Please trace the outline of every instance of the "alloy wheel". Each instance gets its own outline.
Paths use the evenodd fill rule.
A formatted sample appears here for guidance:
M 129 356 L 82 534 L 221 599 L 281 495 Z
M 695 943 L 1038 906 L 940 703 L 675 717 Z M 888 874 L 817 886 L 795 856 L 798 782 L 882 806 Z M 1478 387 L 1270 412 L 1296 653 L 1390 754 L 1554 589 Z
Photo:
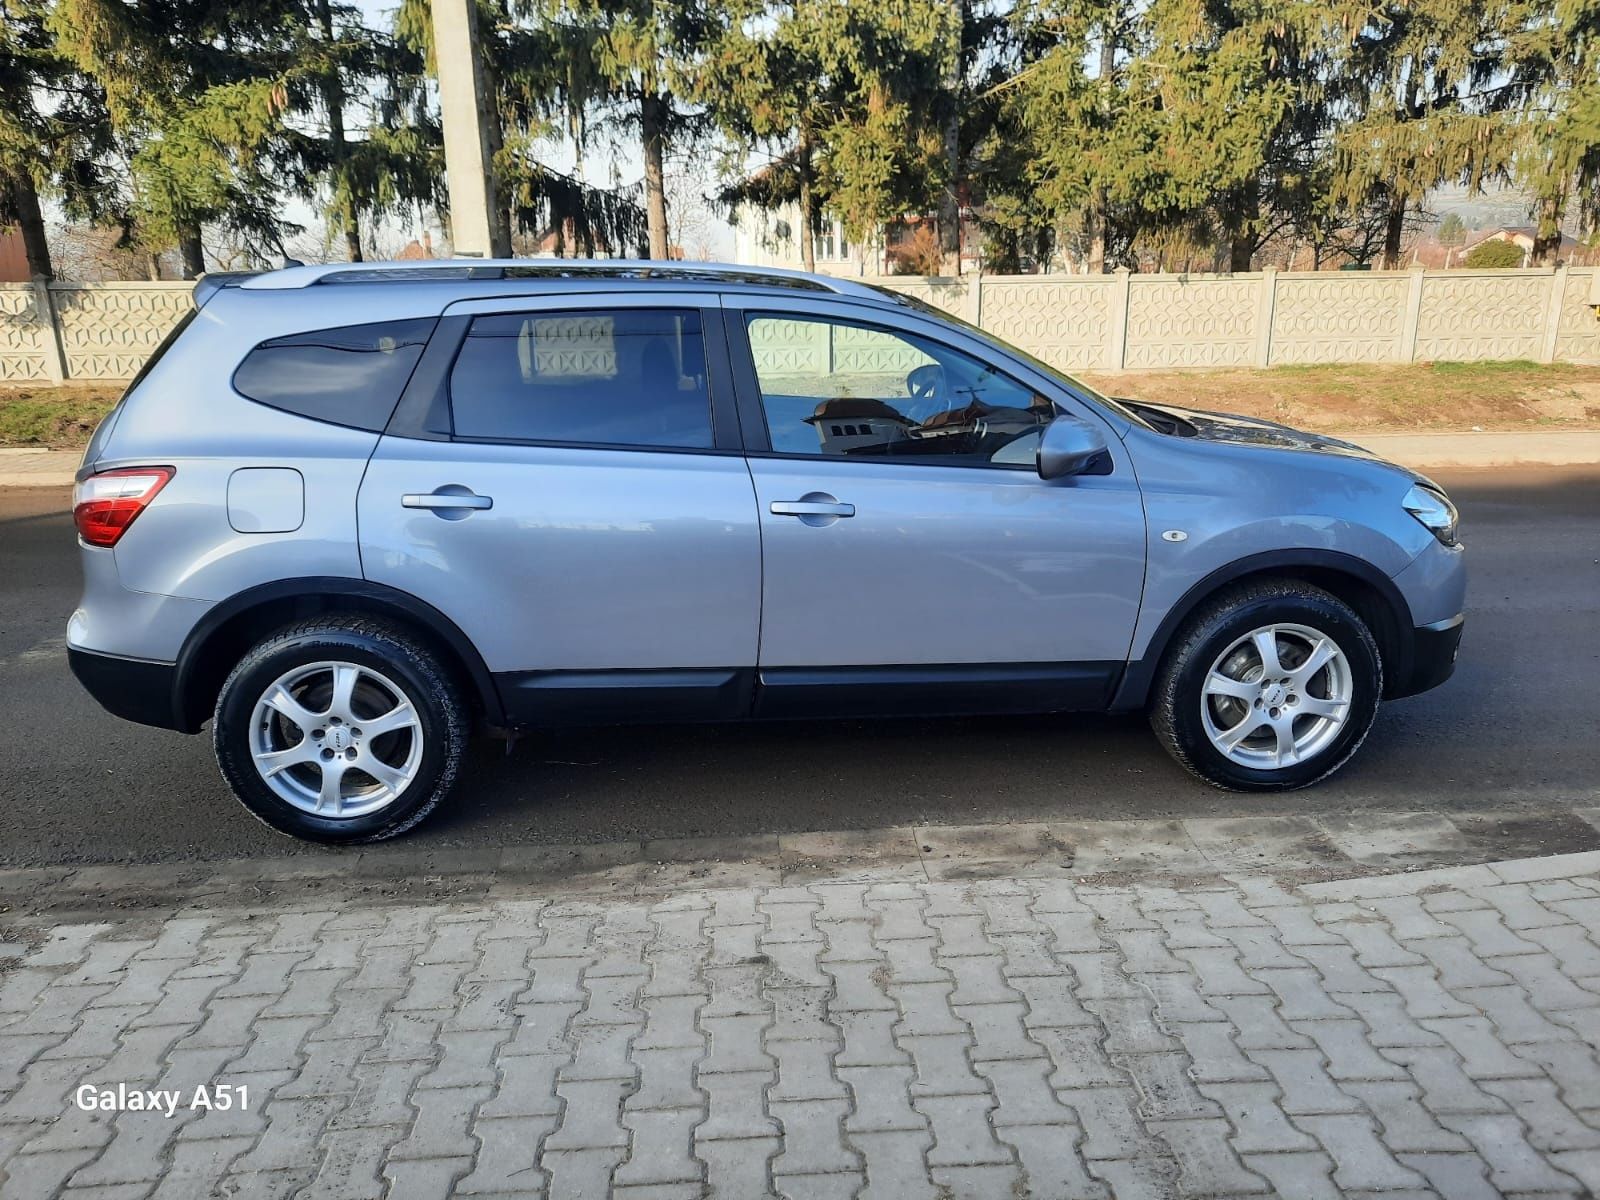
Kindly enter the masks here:
M 1351 715 L 1355 678 L 1348 659 L 1333 637 L 1303 624 L 1278 623 L 1257 628 L 1233 641 L 1214 661 L 1203 680 L 1200 700 L 1203 728 L 1212 745 L 1229 760 L 1250 768 L 1270 770 L 1301 763 L 1326 749 L 1337 737 Z
M 254 707 L 250 730 L 250 759 L 264 782 L 282 799 L 300 810 L 320 817 L 353 818 L 379 811 L 395 801 L 418 775 L 425 741 L 420 718 L 412 700 L 387 676 L 369 667 L 342 661 L 324 661 L 294 667 L 267 687 Z

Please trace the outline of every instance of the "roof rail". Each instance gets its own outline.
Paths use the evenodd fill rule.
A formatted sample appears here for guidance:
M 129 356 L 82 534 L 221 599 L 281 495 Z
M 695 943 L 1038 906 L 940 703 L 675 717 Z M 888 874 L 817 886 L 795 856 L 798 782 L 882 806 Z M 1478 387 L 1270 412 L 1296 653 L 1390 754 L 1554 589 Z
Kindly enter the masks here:
M 237 284 L 249 290 L 293 290 L 321 284 L 435 280 L 578 279 L 588 277 L 636 280 L 731 282 L 752 285 L 825 290 L 840 294 L 883 299 L 878 291 L 856 281 L 780 268 L 758 268 L 735 264 L 625 259 L 604 260 L 455 258 L 449 259 L 326 264 L 294 267 L 261 273 Z

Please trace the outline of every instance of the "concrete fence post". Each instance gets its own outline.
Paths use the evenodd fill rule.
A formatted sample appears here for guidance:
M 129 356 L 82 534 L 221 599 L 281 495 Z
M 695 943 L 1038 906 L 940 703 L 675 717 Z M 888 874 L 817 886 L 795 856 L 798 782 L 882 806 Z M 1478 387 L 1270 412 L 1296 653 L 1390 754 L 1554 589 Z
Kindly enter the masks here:
M 1562 306 L 1568 274 L 1566 265 L 1557 265 L 1551 274 L 1551 288 L 1547 301 L 1539 361 L 1543 363 L 1552 363 L 1555 359 L 1562 314 Z
M 967 294 L 968 319 L 972 325 L 982 328 L 982 315 L 983 309 L 982 300 L 983 276 L 981 267 L 967 278 L 968 296 Z
M 1131 273 L 1127 267 L 1117 267 L 1114 273 L 1115 282 L 1112 286 L 1112 297 L 1109 309 L 1108 330 L 1110 341 L 1107 351 L 1107 365 L 1109 369 L 1121 371 L 1126 367 L 1126 348 L 1131 282 Z
M 1399 361 L 1409 363 L 1414 361 L 1417 347 L 1424 279 L 1424 270 L 1420 267 L 1412 267 L 1409 273 L 1409 285 L 1402 329 Z
M 31 282 L 34 295 L 35 320 L 40 324 L 40 347 L 43 354 L 46 376 L 54 383 L 62 383 L 66 377 L 66 359 L 57 316 L 47 280 L 41 276 L 34 276 Z
M 1254 356 L 1254 365 L 1262 369 L 1270 364 L 1272 330 L 1275 308 L 1276 268 L 1268 265 L 1262 272 L 1256 319 L 1257 323 Z

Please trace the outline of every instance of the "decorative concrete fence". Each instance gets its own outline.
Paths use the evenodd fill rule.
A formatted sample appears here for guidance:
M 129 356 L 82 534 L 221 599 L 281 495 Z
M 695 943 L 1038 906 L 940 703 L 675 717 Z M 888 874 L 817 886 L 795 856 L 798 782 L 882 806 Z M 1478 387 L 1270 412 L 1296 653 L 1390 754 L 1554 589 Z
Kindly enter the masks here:
M 892 277 L 875 280 L 952 312 L 1063 368 L 1087 370 L 1184 369 L 1326 363 L 1390 363 L 1519 359 L 1600 364 L 1600 322 L 1590 306 L 1597 268 L 1521 270 L 1279 273 L 1274 271 L 1232 275 L 973 276 L 951 279 Z M 190 305 L 190 284 L 170 283 L 0 285 L 0 383 L 129 378 Z
M 0 285 L 0 383 L 118 380 L 131 378 L 175 323 L 192 307 L 192 283 L 119 282 L 98 284 Z
M 886 278 L 875 281 L 924 299 L 1010 341 L 1053 364 L 1067 369 L 1114 370 L 1253 367 L 1323 363 L 1391 363 L 1524 359 L 1542 362 L 1600 363 L 1600 323 L 1590 303 L 1596 268 L 1531 270 L 1259 273 L 1211 275 L 995 276 L 931 279 Z

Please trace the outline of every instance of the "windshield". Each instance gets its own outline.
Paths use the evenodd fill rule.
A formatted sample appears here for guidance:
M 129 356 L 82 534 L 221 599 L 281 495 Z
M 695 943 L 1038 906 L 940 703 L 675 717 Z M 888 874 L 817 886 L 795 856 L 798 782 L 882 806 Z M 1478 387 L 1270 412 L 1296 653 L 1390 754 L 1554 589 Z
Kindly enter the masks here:
M 920 299 L 876 284 L 866 284 L 872 289 L 899 304 L 956 325 L 974 336 L 1000 348 L 1026 362 L 1041 373 L 1059 382 L 1074 392 L 1100 405 L 1132 423 L 1147 429 L 1153 428 L 1150 421 L 1122 402 L 1104 394 L 1017 346 L 949 312 Z

